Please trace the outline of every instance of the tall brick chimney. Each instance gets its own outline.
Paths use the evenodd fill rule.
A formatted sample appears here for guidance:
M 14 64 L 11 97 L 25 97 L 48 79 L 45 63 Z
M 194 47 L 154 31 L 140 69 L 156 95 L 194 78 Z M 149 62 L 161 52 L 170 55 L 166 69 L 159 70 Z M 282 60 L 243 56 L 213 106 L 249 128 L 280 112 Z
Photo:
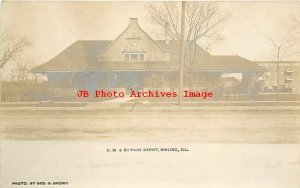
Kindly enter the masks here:
M 130 18 L 130 22 L 128 23 L 133 24 L 137 24 L 138 20 L 137 18 Z

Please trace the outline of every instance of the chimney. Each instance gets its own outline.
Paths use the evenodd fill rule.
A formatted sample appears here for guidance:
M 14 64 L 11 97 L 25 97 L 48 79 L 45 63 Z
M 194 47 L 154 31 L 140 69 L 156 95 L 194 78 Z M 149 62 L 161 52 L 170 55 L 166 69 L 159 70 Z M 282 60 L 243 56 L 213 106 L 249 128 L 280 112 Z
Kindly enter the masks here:
M 130 24 L 137 24 L 137 20 L 138 22 L 137 18 L 130 18 Z
M 167 21 L 165 24 L 165 44 L 169 44 L 169 33 L 168 32 L 169 28 L 167 27 L 169 27 L 169 23 Z

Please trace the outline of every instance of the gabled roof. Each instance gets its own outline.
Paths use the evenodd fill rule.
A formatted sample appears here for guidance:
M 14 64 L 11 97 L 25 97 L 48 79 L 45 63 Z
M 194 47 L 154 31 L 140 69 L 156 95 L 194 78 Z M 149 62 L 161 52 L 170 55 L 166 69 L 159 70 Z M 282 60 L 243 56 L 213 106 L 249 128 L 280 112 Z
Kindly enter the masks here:
M 85 40 L 77 41 L 57 55 L 57 56 L 45 63 L 31 70 L 31 72 L 69 72 L 92 71 L 104 71 L 115 70 L 122 71 L 135 70 L 133 71 L 142 70 L 173 70 L 177 71 L 179 67 L 178 65 L 179 59 L 179 41 L 171 40 L 167 43 L 162 40 L 153 40 L 139 25 L 136 18 L 130 18 L 130 23 L 126 29 L 114 40 L 99 40 L 89 41 Z M 115 61 L 106 61 L 101 58 L 106 52 L 131 26 L 135 26 L 161 50 L 169 53 L 170 57 L 170 61 L 141 62 Z M 264 68 L 248 60 L 238 56 L 213 56 L 198 46 L 194 46 L 192 50 L 187 52 L 187 55 L 196 53 L 196 62 L 192 70 L 203 71 L 264 71 Z
M 159 45 L 158 44 L 155 40 L 151 39 L 153 38 L 149 36 L 148 33 L 143 30 L 140 26 L 137 21 L 137 18 L 130 18 L 130 23 L 126 28 L 119 36 L 108 45 L 105 50 L 108 50 L 117 40 L 118 42 L 119 37 L 120 39 L 121 37 L 132 25 L 133 22 L 145 36 L 153 42 L 160 50 L 164 51 L 166 50 Z
M 163 48 L 170 53 L 171 59 L 169 60 L 174 61 L 178 61 L 180 57 L 179 56 L 179 41 L 177 40 L 169 40 L 167 44 L 165 40 L 156 40 L 157 43 Z M 206 51 L 201 48 L 202 47 L 197 46 L 196 51 L 197 49 L 197 55 L 203 57 L 210 56 L 210 54 Z
M 32 69 L 32 72 L 36 72 L 57 71 L 68 71 L 89 70 L 90 66 L 98 62 L 98 56 L 99 56 L 104 53 L 105 48 L 113 41 L 105 40 L 100 40 L 102 41 L 97 40 L 93 41 L 93 40 L 89 41 L 83 40 L 78 40 L 71 45 L 65 49 L 55 57 L 47 62 L 39 66 Z
M 237 55 L 214 55 L 210 56 L 207 56 L 198 60 L 199 62 L 193 67 L 196 69 L 204 70 L 208 70 L 225 71 L 223 72 L 230 71 L 235 71 L 233 70 L 240 71 L 263 71 L 266 69 L 265 68 L 253 62 L 241 57 Z
M 39 66 L 31 70 L 31 72 L 69 72 L 92 71 L 107 71 L 111 70 L 124 71 L 128 70 L 138 71 L 153 70 L 178 71 L 179 68 L 178 63 L 178 41 L 170 41 L 168 45 L 162 42 L 164 41 L 156 41 L 157 44 L 163 46 L 164 49 L 170 51 L 171 61 L 139 62 L 115 61 L 102 61 L 98 58 L 105 52 L 105 48 L 113 42 L 108 40 L 99 40 L 91 41 L 81 40 L 75 42 L 60 53 L 55 57 L 46 63 Z M 200 47 L 197 51 L 198 55 L 197 62 L 194 66 L 193 70 L 202 71 L 234 72 L 249 71 L 257 72 L 266 70 L 265 68 L 257 64 L 239 56 L 217 56 L 211 55 L 202 49 Z

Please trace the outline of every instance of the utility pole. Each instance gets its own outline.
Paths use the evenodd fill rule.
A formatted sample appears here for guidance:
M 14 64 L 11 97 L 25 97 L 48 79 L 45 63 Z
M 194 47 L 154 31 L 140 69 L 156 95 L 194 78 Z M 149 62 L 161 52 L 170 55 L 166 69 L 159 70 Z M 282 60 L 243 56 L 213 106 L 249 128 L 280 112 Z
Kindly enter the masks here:
M 276 81 L 277 89 L 276 98 L 277 104 L 278 106 L 279 98 L 279 77 L 280 79 L 279 73 L 279 69 L 280 55 L 280 50 L 281 46 L 278 46 L 277 51 L 277 57 L 276 72 L 277 72 L 276 75 L 277 76 Z
M 185 50 L 185 19 L 186 5 L 186 1 L 182 1 L 181 26 L 181 30 L 180 47 L 180 59 L 179 74 L 179 90 L 178 101 L 178 105 L 180 106 L 182 105 L 183 97 L 183 88 L 184 72 L 184 68 L 185 54 L 184 56 Z

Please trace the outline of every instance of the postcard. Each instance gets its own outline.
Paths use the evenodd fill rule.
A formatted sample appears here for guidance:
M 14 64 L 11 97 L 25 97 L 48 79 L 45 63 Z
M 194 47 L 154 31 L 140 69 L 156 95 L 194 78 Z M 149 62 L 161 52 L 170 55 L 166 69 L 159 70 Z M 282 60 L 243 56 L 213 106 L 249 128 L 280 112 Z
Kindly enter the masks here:
M 1 102 L 0 139 L 1 163 L 0 167 L 1 187 L 6 188 L 183 188 L 300 188 L 300 5 L 299 1 L 96 1 L 8 1 L 1 2 Z

